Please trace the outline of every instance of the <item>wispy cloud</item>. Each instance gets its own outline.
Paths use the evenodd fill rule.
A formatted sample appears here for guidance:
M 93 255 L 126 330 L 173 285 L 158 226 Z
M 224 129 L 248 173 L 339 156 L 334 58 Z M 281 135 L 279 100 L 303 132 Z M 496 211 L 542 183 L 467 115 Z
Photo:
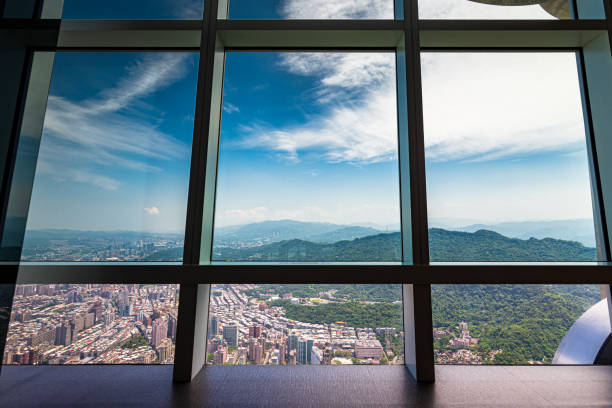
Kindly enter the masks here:
M 155 216 L 160 214 L 160 211 L 158 207 L 154 206 L 149 208 L 144 208 L 145 213 L 151 216 Z
M 233 104 L 228 102 L 224 102 L 223 105 L 223 109 L 226 113 L 231 114 L 231 113 L 240 112 L 240 109 L 236 106 Z
M 103 168 L 116 167 L 144 171 L 160 171 L 159 162 L 186 157 L 189 153 L 188 146 L 158 129 L 159 119 L 154 116 L 154 109 L 142 109 L 135 113 L 133 106 L 147 96 L 177 81 L 185 76 L 190 55 L 180 53 L 164 53 L 141 59 L 126 69 L 126 76 L 118 80 L 116 86 L 102 91 L 94 97 L 76 102 L 59 96 L 49 96 L 39 157 L 38 173 L 47 173 L 52 170 L 55 174 L 79 174 L 72 177 L 73 181 L 85 182 L 108 189 L 117 189 L 121 183 L 106 176 Z
M 535 153 L 584 149 L 585 137 L 576 67 L 573 55 L 566 53 L 538 53 L 522 54 L 518 53 L 472 54 L 459 53 L 427 54 L 423 55 L 423 98 L 427 156 L 433 160 L 489 160 Z
M 328 0 L 286 0 L 281 7 L 281 13 L 285 18 L 298 19 L 358 19 L 362 18 L 377 19 L 394 19 L 394 8 L 392 0 L 336 0 L 332 1 Z
M 169 4 L 168 3 L 169 10 L 174 11 L 176 17 L 180 19 L 197 20 L 202 19 L 203 13 L 203 0 L 166 0 Z

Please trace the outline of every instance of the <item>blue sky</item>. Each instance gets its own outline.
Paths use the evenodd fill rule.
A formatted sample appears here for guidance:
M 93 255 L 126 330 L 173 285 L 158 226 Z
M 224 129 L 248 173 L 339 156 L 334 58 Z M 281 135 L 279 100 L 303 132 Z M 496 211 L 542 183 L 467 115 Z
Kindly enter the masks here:
M 227 54 L 215 221 L 218 226 L 277 219 L 377 225 L 382 228 L 399 225 L 395 59 L 391 53 L 235 53 Z M 458 226 L 478 222 L 591 218 L 591 207 L 583 123 L 575 61 L 572 53 L 538 54 L 442 54 L 422 56 L 429 216 L 432 225 Z M 57 53 L 28 227 L 181 232 L 184 226 L 197 71 L 197 55 L 181 53 Z M 264 3 L 233 1 L 232 17 L 335 18 L 361 17 L 388 18 L 393 9 L 383 0 L 322 2 L 305 7 L 305 0 L 271 0 Z M 85 2 L 66 1 L 65 18 L 115 18 L 108 3 L 83 9 Z M 501 8 L 476 4 L 430 0 L 452 17 L 489 9 L 494 18 Z M 166 18 L 169 12 L 163 1 L 151 2 L 144 16 L 137 0 L 124 7 L 125 14 L 139 18 Z M 512 18 L 529 18 L 542 10 L 538 6 L 512 8 Z

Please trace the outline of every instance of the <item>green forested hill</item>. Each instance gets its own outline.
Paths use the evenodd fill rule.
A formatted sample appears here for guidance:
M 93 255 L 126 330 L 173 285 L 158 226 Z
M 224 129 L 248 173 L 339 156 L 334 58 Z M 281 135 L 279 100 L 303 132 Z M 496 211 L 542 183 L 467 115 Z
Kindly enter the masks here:
M 481 339 L 477 351 L 486 352 L 497 348 L 505 351 L 496 357 L 495 364 L 525 364 L 529 360 L 536 360 L 550 363 L 560 342 L 567 331 L 575 321 L 588 307 L 600 299 L 598 285 L 432 285 L 433 327 L 456 327 L 460 321 L 468 322 L 471 335 Z M 443 348 L 449 339 L 443 339 L 436 344 L 437 348 Z
M 429 229 L 431 261 L 499 261 L 596 261 L 596 252 L 595 248 L 588 248 L 577 242 L 560 240 L 551 238 L 539 239 L 532 238 L 526 240 L 510 238 L 491 231 L 481 230 L 473 233 L 452 231 L 441 229 Z M 315 243 L 302 240 L 289 240 L 266 245 L 240 249 L 214 248 L 214 259 L 228 261 L 284 261 L 307 262 L 347 262 L 354 261 L 385 262 L 401 260 L 401 233 L 385 233 L 348 241 L 341 241 L 330 244 Z
M 333 295 L 335 299 L 355 301 L 384 302 L 402 301 L 401 285 L 385 284 L 361 284 L 357 285 L 351 284 L 261 284 L 255 289 L 245 291 L 245 293 L 251 296 L 256 296 L 265 299 L 265 296 L 260 296 L 267 294 L 282 296 L 286 294 L 290 294 L 294 297 L 303 298 L 309 298 L 318 297 L 321 292 L 336 291 Z
M 431 260 L 448 262 L 475 261 L 485 262 L 490 261 L 504 262 L 521 261 L 597 261 L 597 256 L 595 248 L 589 248 L 577 242 L 561 240 L 550 238 L 538 239 L 532 238 L 525 240 L 514 238 L 509 238 L 495 232 L 486 230 L 480 230 L 473 233 L 453 231 L 435 228 L 429 230 L 430 252 Z

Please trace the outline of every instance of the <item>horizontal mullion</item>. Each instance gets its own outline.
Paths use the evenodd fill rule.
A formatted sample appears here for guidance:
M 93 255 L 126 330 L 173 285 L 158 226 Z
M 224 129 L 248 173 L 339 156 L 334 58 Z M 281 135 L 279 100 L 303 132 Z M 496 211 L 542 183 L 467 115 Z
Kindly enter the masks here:
M 606 34 L 606 20 L 600 20 L 510 21 L 466 21 L 444 20 L 425 20 L 419 22 L 420 34 L 420 45 L 424 48 L 574 48 L 581 47 L 598 37 Z
M 220 264 L 196 266 L 192 265 L 125 265 L 121 264 L 103 265 L 26 265 L 1 267 L 2 283 L 37 283 L 41 284 L 60 283 L 154 283 L 203 284 L 226 283 L 322 283 L 385 284 L 593 284 L 612 283 L 612 264 L 489 264 L 467 265 L 463 264 L 425 265 L 378 264 L 374 265 L 312 264 Z
M 288 49 L 311 48 L 395 48 L 403 36 L 403 22 L 394 20 L 263 20 L 255 21 L 233 20 L 217 20 L 217 35 L 223 45 L 228 48 L 253 48 L 265 49 L 284 48 Z
M 157 20 L 151 21 L 86 21 L 65 20 L 61 22 L 57 48 L 77 48 L 81 49 L 88 48 L 118 49 L 151 48 L 188 48 L 199 49 L 201 40 L 202 21 L 198 20 L 178 21 L 161 21 Z

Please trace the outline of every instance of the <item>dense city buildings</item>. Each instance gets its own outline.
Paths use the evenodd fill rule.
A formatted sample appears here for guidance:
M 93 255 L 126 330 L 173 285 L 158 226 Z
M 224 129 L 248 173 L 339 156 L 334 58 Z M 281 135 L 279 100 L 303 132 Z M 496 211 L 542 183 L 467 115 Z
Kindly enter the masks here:
M 20 285 L 16 287 L 8 338 L 3 358 L 3 364 L 149 364 L 153 363 L 172 364 L 174 360 L 174 345 L 176 337 L 179 285 L 66 285 Z
M 320 305 L 333 305 L 340 306 L 356 303 L 344 296 L 334 297 L 336 290 L 321 292 L 318 298 L 297 298 L 288 293 L 280 294 L 288 288 L 278 285 L 213 285 L 209 319 L 209 329 L 223 334 L 209 336 L 208 347 L 208 364 L 318 365 L 367 364 L 403 364 L 403 333 L 400 327 L 352 327 L 337 317 L 326 323 L 325 310 Z M 287 304 L 314 312 L 309 319 L 317 323 L 288 318 Z M 394 321 L 401 322 L 402 318 L 400 311 L 398 316 L 394 316 Z M 359 303 L 371 306 L 379 303 L 372 301 Z M 219 346 L 223 344 L 223 352 L 217 353 Z M 228 358 L 222 358 L 227 346 Z

